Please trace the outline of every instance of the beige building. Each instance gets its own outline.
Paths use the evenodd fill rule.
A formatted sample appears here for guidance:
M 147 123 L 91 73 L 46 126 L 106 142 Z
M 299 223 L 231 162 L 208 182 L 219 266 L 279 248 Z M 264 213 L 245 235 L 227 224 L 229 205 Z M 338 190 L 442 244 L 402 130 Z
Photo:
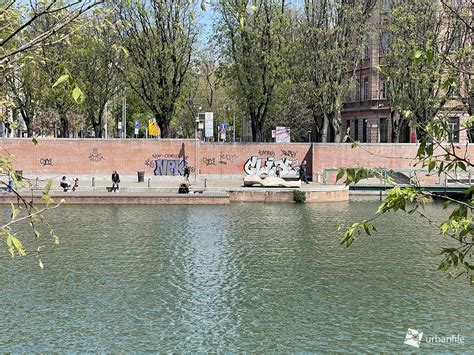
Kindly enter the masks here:
M 385 85 L 377 68 L 384 65 L 384 54 L 388 51 L 389 43 L 388 35 L 381 29 L 372 36 L 364 52 L 364 57 L 356 73 L 356 91 L 347 97 L 342 112 L 342 127 L 344 134 L 350 126 L 350 136 L 356 141 L 372 143 L 392 143 L 392 131 L 391 112 Z M 459 130 L 460 125 L 469 115 L 460 108 L 459 102 L 451 101 L 447 107 L 454 131 Z M 372 22 L 383 29 L 384 18 L 391 9 L 391 0 L 378 0 L 372 16 Z M 415 129 L 406 124 L 402 129 L 400 136 L 400 142 L 416 142 L 416 136 Z M 457 142 L 473 141 L 474 135 L 463 131 L 453 134 L 452 141 Z

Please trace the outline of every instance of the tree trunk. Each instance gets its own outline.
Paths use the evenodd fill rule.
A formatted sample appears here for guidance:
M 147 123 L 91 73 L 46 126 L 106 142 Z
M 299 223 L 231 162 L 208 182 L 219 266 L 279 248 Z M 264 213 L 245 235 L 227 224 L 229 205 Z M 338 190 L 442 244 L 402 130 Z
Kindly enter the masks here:
M 261 142 L 262 138 L 262 125 L 260 121 L 261 121 L 256 113 L 251 113 L 251 120 L 252 134 L 252 138 L 253 142 Z
M 69 138 L 69 123 L 65 113 L 60 113 L 61 130 L 62 130 L 61 135 L 64 138 Z
M 23 120 L 27 128 L 27 133 L 28 137 L 32 137 L 33 135 L 33 131 L 32 127 L 33 123 L 33 114 L 31 114 L 23 109 L 20 109 L 20 113 Z
M 341 123 L 341 110 L 337 108 L 333 114 L 332 126 L 334 130 L 334 142 L 339 143 L 341 142 L 341 129 L 340 131 Z
M 168 138 L 169 134 L 169 124 L 165 123 L 162 123 L 162 127 L 160 127 L 161 131 L 161 138 Z
M 328 142 L 329 124 L 329 119 L 327 115 L 325 113 L 323 116 L 323 125 L 321 135 L 321 141 L 322 143 L 326 143 Z
M 95 134 L 97 138 L 101 138 L 104 137 L 103 130 L 103 124 L 104 126 L 103 118 L 105 106 L 105 104 L 102 104 L 99 108 L 97 119 L 97 128 L 95 124 L 94 126 Z
M 94 120 L 92 120 L 92 123 L 95 135 L 94 133 L 94 136 L 97 138 L 101 138 L 101 128 L 100 123 L 98 123 Z
M 400 141 L 400 132 L 401 128 L 400 119 L 400 115 L 398 111 L 391 111 L 391 115 L 392 133 L 392 143 L 399 143 Z

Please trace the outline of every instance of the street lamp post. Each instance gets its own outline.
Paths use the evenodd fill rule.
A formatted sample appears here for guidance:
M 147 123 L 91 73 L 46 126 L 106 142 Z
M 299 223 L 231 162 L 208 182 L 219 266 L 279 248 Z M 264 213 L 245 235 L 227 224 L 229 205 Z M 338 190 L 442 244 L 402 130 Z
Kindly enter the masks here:
M 194 177 L 195 182 L 198 181 L 198 177 L 199 173 L 198 174 L 199 166 L 199 160 L 198 137 L 198 126 L 200 121 L 199 120 L 199 112 L 201 109 L 201 107 L 199 105 L 195 120 L 195 160 Z
M 194 173 L 195 181 L 198 181 L 198 139 L 198 131 L 199 117 L 197 114 L 195 122 L 195 166 Z

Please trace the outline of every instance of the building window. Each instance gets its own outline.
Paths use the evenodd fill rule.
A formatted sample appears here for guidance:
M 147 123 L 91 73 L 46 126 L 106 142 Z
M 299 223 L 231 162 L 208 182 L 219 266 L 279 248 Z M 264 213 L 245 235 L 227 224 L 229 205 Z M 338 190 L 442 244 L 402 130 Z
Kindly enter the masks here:
M 388 53 L 389 47 L 389 36 L 388 32 L 384 31 L 381 33 L 380 40 L 380 49 L 381 55 L 384 55 Z
M 354 140 L 357 141 L 359 140 L 359 121 L 360 120 L 356 119 L 354 121 Z
M 364 100 L 368 100 L 369 98 L 369 79 L 370 78 L 366 77 L 364 79 L 364 88 L 363 95 Z
M 381 118 L 380 121 L 380 143 L 388 143 L 388 122 L 387 118 Z
M 356 79 L 356 98 L 355 96 L 356 101 L 360 101 L 360 88 L 361 84 L 359 79 Z
M 380 99 L 387 99 L 387 82 L 385 81 L 381 81 L 380 86 Z
M 350 130 L 350 120 L 346 119 L 348 120 L 345 120 L 344 130 L 343 134 L 344 136 L 348 135 L 351 136 L 350 132 L 347 131 Z
M 364 58 L 369 58 L 369 47 L 367 44 L 364 48 Z
M 366 143 L 367 141 L 367 135 L 368 131 L 367 133 L 368 127 L 367 120 L 365 119 L 363 119 L 363 129 L 362 134 L 363 132 L 362 142 Z
M 449 142 L 458 143 L 459 143 L 459 117 L 451 117 L 450 120 L 450 124 L 449 122 L 450 127 L 449 138 Z

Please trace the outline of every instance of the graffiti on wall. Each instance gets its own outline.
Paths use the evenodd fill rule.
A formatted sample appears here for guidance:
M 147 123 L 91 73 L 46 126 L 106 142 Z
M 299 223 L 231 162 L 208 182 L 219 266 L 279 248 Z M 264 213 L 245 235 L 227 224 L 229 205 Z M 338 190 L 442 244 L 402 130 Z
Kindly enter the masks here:
M 208 166 L 212 165 L 216 165 L 216 159 L 214 158 L 203 158 L 202 160 L 205 165 Z
M 295 158 L 297 153 L 295 152 L 297 151 L 287 150 L 281 149 L 281 152 L 283 156 L 292 157 L 290 158 Z
M 263 156 L 275 156 L 275 152 L 271 150 L 259 150 L 258 153 L 258 155 Z
M 53 166 L 53 163 L 52 158 L 41 158 L 40 160 L 40 164 L 43 166 Z
M 154 175 L 159 176 L 180 176 L 184 175 L 184 168 L 189 165 L 186 160 L 182 159 L 156 159 L 154 162 Z
M 280 175 L 285 176 L 298 176 L 298 160 L 292 160 L 284 158 L 277 160 L 272 156 L 266 158 L 261 158 L 257 156 L 251 156 L 244 165 L 244 171 L 247 175 L 260 174 L 275 175 L 278 168 L 280 171 Z
M 93 148 L 93 149 L 89 156 L 89 161 L 92 162 L 100 162 L 101 160 L 105 160 L 105 159 L 102 154 L 98 152 L 97 148 Z
M 235 154 L 229 154 L 221 152 L 220 151 L 219 158 L 219 164 L 223 165 L 227 165 L 229 163 L 233 163 L 236 158 L 238 158 L 239 157 Z

